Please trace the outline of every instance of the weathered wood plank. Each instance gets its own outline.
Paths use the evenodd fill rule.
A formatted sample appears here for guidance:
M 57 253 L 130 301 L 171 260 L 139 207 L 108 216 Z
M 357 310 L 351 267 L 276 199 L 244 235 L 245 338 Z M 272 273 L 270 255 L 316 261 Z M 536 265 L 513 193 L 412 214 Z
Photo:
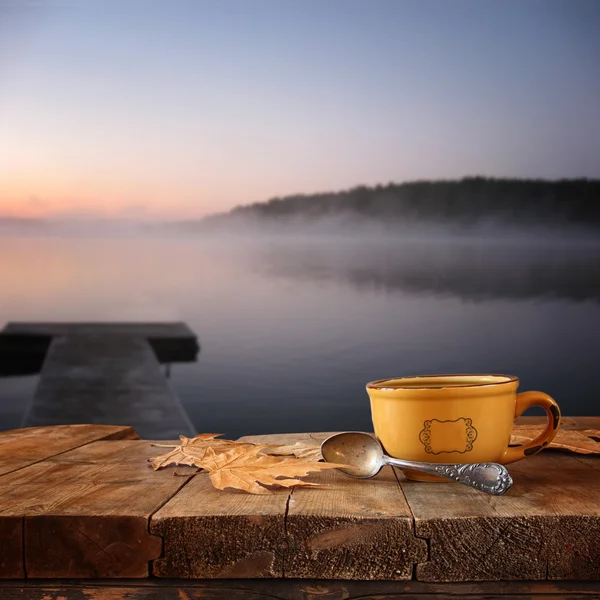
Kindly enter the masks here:
M 7 475 L 44 460 L 97 440 L 138 439 L 137 435 L 131 427 L 100 425 L 65 425 L 59 426 L 34 428 L 0 432 L 0 487 L 6 486 Z M 23 562 L 23 519 L 21 515 L 8 516 L 0 511 L 0 578 L 23 577 L 25 570 Z
M 254 496 L 243 493 L 217 491 L 210 482 L 206 473 L 201 473 L 193 478 L 184 488 L 151 517 L 150 532 L 163 538 L 163 556 L 154 562 L 153 574 L 160 577 L 201 578 L 246 578 L 283 577 L 283 557 L 286 539 L 284 520 L 289 491 L 278 491 L 269 496 Z
M 153 574 L 161 577 L 202 578 L 241 578 L 282 577 L 284 573 L 284 557 L 286 549 L 285 515 L 290 494 L 290 490 L 279 490 L 268 496 L 254 496 L 241 492 L 229 491 L 225 492 L 214 489 L 206 473 L 198 475 L 151 518 L 150 531 L 164 539 L 163 556 L 154 562 Z M 250 436 L 240 439 L 261 442 L 267 440 L 271 443 L 293 443 L 306 438 L 307 433 L 275 436 Z
M 600 471 L 600 456 L 592 456 L 578 455 L 573 457 L 590 467 L 596 469 L 594 470 Z
M 478 600 L 508 598 L 515 600 L 550 600 L 596 598 L 600 596 L 600 582 L 481 582 L 440 584 L 411 581 L 411 582 L 270 579 L 262 580 L 169 580 L 152 578 L 144 580 L 62 581 L 38 581 L 32 582 L 0 581 L 0 597 L 5 600 L 114 600 L 126 598 L 130 600 L 255 600 L 277 599 L 286 600 L 316 600 L 320 598 L 353 600 L 372 598 L 379 599 L 427 600 L 449 598 Z
M 25 574 L 23 559 L 23 520 L 20 516 L 10 517 L 4 517 L 0 515 L 0 578 L 23 578 Z
M 186 362 L 194 362 L 199 351 L 198 341 L 192 330 L 184 322 L 169 323 L 16 323 L 8 324 L 0 333 L 0 375 L 16 375 L 31 374 L 40 372 L 49 347 L 54 337 L 77 335 L 95 336 L 100 335 L 120 335 L 144 338 L 149 342 L 159 363 Z
M 311 479 L 327 483 L 322 489 L 280 490 L 266 497 L 214 490 L 205 473 L 192 478 L 173 477 L 172 472 L 190 473 L 187 467 L 151 471 L 146 458 L 165 451 L 144 441 L 96 441 L 3 475 L 0 480 L 0 540 L 10 540 L 11 550 L 3 564 L 0 543 L 0 565 L 10 577 L 95 577 L 146 577 L 151 559 L 154 573 L 161 577 L 206 578 L 305 578 L 406 579 L 413 575 L 425 582 L 515 579 L 600 579 L 600 471 L 575 455 L 548 451 L 510 466 L 516 484 L 506 497 L 491 497 L 457 484 L 412 482 L 391 478 L 391 471 L 381 473 L 378 480 L 357 481 L 332 471 L 314 475 Z M 295 434 L 249 438 L 258 441 L 289 444 L 307 437 L 317 442 L 330 434 Z M 26 556 L 26 565 L 13 560 L 15 555 Z M 161 558 L 158 535 L 165 540 Z
M 133 439 L 140 439 L 132 427 L 108 425 L 79 424 L 77 425 L 60 425 L 13 430 L 0 432 L 0 475 L 13 471 L 92 442 L 100 440 Z
M 25 571 L 28 577 L 38 578 L 99 577 L 147 577 L 149 561 L 159 557 L 162 545 L 160 539 L 148 533 L 149 516 L 171 498 L 188 480 L 184 477 L 174 477 L 167 471 L 152 472 L 147 459 L 164 450 L 139 439 L 95 442 L 5 475 L 0 488 L 0 519 L 24 519 L 24 543 Z
M 423 483 L 401 480 L 402 487 L 415 518 L 416 535 L 430 541 L 430 560 L 416 567 L 417 580 L 440 581 L 535 579 L 600 579 L 600 473 L 576 458 L 562 453 L 545 452 L 510 466 L 515 485 L 507 495 L 500 497 L 486 496 L 459 484 Z
M 142 437 L 152 439 L 176 438 L 179 434 L 194 435 L 195 430 L 181 403 L 161 372 L 159 363 L 147 340 L 126 335 L 97 334 L 93 335 L 73 335 L 53 338 L 42 369 L 40 381 L 25 423 L 29 426 L 35 426 L 82 422 L 103 423 L 109 422 L 132 425 Z
M 285 528 L 287 539 L 287 550 L 284 562 L 284 576 L 292 578 L 321 578 L 395 580 L 407 580 L 412 578 L 413 565 L 426 559 L 427 548 L 426 541 L 415 538 L 413 530 L 413 516 L 392 470 L 385 467 L 374 479 L 357 481 L 332 470 L 312 475 L 309 480 L 325 484 L 320 490 L 297 488 L 291 491 L 285 518 Z M 247 436 L 239 439 L 260 443 L 291 444 L 298 442 L 320 443 L 333 433 L 320 433 Z
M 310 480 L 325 483 L 324 489 L 299 489 L 274 492 L 272 496 L 251 496 L 230 491 L 222 492 L 213 488 L 206 474 L 199 475 L 151 518 L 151 531 L 162 536 L 165 541 L 163 557 L 154 563 L 154 574 L 163 577 L 276 577 L 386 579 L 411 579 L 413 565 L 426 558 L 426 542 L 414 538 L 412 516 L 392 471 L 387 470 L 371 481 L 357 481 L 332 471 L 313 475 Z M 308 438 L 309 434 L 249 436 L 241 439 L 259 442 L 288 444 Z M 329 434 L 314 434 L 312 439 L 320 441 Z
M 322 472 L 311 477 L 311 481 L 325 484 L 327 489 L 317 490 L 298 487 L 292 491 L 285 523 L 288 547 L 284 566 L 286 577 L 311 578 L 385 580 L 408 580 L 412 578 L 413 564 L 425 561 L 427 557 L 427 543 L 414 537 L 412 515 L 391 468 L 385 468 L 373 479 L 361 481 L 349 478 L 334 471 Z

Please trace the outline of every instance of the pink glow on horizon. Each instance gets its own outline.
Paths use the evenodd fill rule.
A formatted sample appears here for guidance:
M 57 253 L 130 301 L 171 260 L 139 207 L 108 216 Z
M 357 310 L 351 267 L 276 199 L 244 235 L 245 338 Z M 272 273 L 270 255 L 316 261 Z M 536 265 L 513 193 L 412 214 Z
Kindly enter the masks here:
M 111 219 L 116 218 L 137 221 L 155 220 L 188 219 L 200 218 L 208 214 L 221 211 L 221 207 L 215 206 L 215 210 L 199 211 L 183 205 L 171 204 L 168 208 L 141 203 L 131 202 L 123 202 L 119 200 L 101 200 L 81 198 L 74 200 L 47 197 L 41 200 L 34 196 L 26 200 L 4 198 L 0 199 L 0 218 L 31 218 L 54 219 L 77 217 L 104 218 Z
M 26 184 L 0 185 L 0 217 L 29 218 L 91 217 L 96 218 L 120 218 L 133 220 L 192 219 L 228 210 L 236 205 L 269 199 L 259 194 L 255 196 L 249 195 L 249 190 L 233 190 L 232 195 L 239 197 L 239 201 L 228 202 L 222 191 L 206 189 L 201 193 L 173 189 L 170 193 L 159 185 L 146 185 L 137 190 L 130 182 L 98 185 L 92 189 L 88 186 L 71 187 L 55 181 L 45 186 L 42 178 L 32 177 L 36 185 Z
M 320 2 L 284 3 L 272 0 L 249 4 L 248 0 L 152 2 L 90 0 L 85 2 L 0 2 L 0 216 L 56 218 L 192 219 L 276 197 L 332 191 L 420 179 L 457 179 L 466 176 L 545 178 L 600 177 L 600 78 L 599 5 L 582 0 L 537 3 L 465 1 L 459 5 L 441 1 Z

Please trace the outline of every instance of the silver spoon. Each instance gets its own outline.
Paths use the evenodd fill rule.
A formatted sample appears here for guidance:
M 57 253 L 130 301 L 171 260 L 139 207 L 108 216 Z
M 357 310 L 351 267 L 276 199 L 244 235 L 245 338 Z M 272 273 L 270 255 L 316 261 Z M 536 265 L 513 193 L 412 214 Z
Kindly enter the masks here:
M 510 475 L 504 466 L 494 463 L 481 463 L 453 464 L 431 463 L 407 461 L 390 457 L 384 454 L 382 446 L 376 438 L 369 434 L 358 432 L 346 432 L 333 435 L 321 443 L 321 453 L 326 462 L 350 465 L 346 468 L 336 469 L 355 478 L 369 478 L 375 476 L 383 466 L 388 465 L 409 469 L 449 479 L 472 487 L 492 495 L 502 495 L 509 490 L 513 482 Z

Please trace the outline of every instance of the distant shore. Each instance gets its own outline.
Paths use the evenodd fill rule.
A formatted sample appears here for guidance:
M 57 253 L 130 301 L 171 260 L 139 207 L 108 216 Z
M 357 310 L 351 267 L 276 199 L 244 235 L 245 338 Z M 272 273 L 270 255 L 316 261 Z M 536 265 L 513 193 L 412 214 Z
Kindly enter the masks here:
M 409 231 L 416 227 L 426 230 L 431 229 L 492 231 L 507 225 L 541 230 L 548 227 L 573 228 L 592 230 L 600 230 L 600 180 L 578 179 L 555 180 L 499 179 L 470 177 L 452 181 L 422 181 L 372 186 L 361 186 L 343 191 L 274 198 L 266 202 L 237 207 L 228 212 L 209 216 L 199 220 L 171 222 L 169 226 L 180 230 L 203 232 L 251 229 L 266 232 L 303 230 L 307 231 L 350 230 L 354 229 L 395 232 Z
M 210 215 L 201 219 L 148 221 L 141 222 L 129 219 L 32 219 L 17 217 L 0 217 L 0 234 L 19 235 L 87 235 L 91 237 L 143 235 L 171 235 L 256 234 L 293 236 L 297 234 L 324 235 L 382 235 L 394 237 L 435 236 L 513 236 L 525 233 L 592 237 L 600 231 L 600 179 L 573 179 L 553 180 L 468 177 L 459 180 L 437 181 L 420 181 L 372 186 L 360 186 L 343 191 L 293 195 L 274 198 L 265 202 L 239 206 L 227 212 Z

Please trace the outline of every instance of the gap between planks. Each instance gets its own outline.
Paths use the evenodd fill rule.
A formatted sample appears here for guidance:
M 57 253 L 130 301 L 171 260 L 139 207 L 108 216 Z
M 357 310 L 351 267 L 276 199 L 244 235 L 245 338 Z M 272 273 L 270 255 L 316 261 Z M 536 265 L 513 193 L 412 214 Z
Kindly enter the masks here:
M 288 529 L 287 525 L 290 506 L 290 502 L 295 489 L 295 486 L 290 489 L 286 503 L 283 527 L 284 525 L 284 534 L 287 541 L 288 538 Z M 286 578 L 286 564 L 289 558 L 289 544 L 286 545 L 282 562 L 282 578 Z
M 239 439 L 253 441 L 262 441 L 273 443 L 292 444 L 298 441 L 305 441 L 308 439 L 319 444 L 332 435 L 338 432 L 310 432 L 312 433 L 292 434 L 282 434 L 272 435 L 260 436 L 249 436 Z M 293 537 L 288 530 L 288 526 L 290 509 L 290 503 L 296 490 L 297 486 L 295 486 L 290 489 L 286 503 L 285 511 L 283 517 L 283 525 L 286 542 L 285 550 L 282 563 L 282 578 L 286 578 L 286 574 L 291 552 L 290 542 L 293 542 Z M 396 488 L 399 495 L 404 501 L 411 511 L 411 528 L 412 534 L 416 540 L 422 540 L 426 545 L 426 561 L 430 560 L 430 539 L 416 535 L 416 520 L 403 489 L 396 470 L 389 467 L 392 473 L 396 483 Z M 420 562 L 414 562 L 412 566 L 412 578 L 415 579 L 416 569 Z M 321 478 L 328 476 L 327 472 L 319 474 Z M 329 471 L 329 476 L 333 473 Z
M 468 512 L 477 508 L 481 503 L 475 503 L 476 498 L 472 497 L 475 492 L 461 486 L 457 487 L 453 484 L 422 484 L 411 482 L 407 484 L 406 491 L 403 486 L 404 480 L 398 473 L 394 471 L 393 480 L 396 486 L 401 489 L 402 495 L 410 509 L 410 519 L 407 518 L 407 526 L 409 522 L 412 524 L 411 536 L 425 543 L 423 547 L 427 546 L 427 556 L 419 556 L 418 562 L 412 562 L 412 576 L 417 577 L 419 568 L 428 565 L 426 568 L 429 573 L 428 577 L 433 577 L 431 570 L 436 568 L 436 564 L 431 560 L 434 553 L 434 548 L 432 548 L 432 539 L 436 539 L 439 543 L 439 532 L 433 531 L 432 536 L 426 537 L 417 535 L 417 521 L 419 519 L 421 523 L 434 520 L 431 516 L 423 515 L 418 519 L 417 515 L 418 511 L 413 510 L 414 502 L 420 503 L 418 499 L 420 494 L 419 490 L 428 492 L 433 491 L 431 500 L 435 503 L 435 496 L 438 496 L 438 502 L 441 498 L 441 508 L 448 503 L 443 499 L 448 496 L 440 492 L 445 491 L 452 492 L 450 496 L 458 496 L 454 499 L 464 505 L 462 509 L 455 514 L 451 515 L 452 519 L 457 526 L 463 527 L 467 525 L 465 517 L 469 517 L 473 519 L 476 528 L 483 532 L 487 526 L 485 518 L 486 514 L 479 514 L 478 509 L 474 512 Z M 298 525 L 296 517 L 298 516 L 298 505 L 296 505 L 296 513 L 294 517 L 296 521 L 290 525 L 290 511 L 293 512 L 292 500 L 297 493 L 300 497 L 300 503 L 303 504 L 303 497 L 307 496 L 310 492 L 305 490 L 292 488 L 285 500 L 285 509 L 283 512 L 283 529 L 285 533 L 285 543 L 278 547 L 281 554 L 281 565 L 284 576 L 293 578 L 298 575 L 294 575 L 294 569 L 297 566 L 289 563 L 290 559 L 294 551 L 294 543 L 298 538 L 294 539 L 294 534 L 298 532 Z M 528 459 L 522 463 L 518 463 L 519 467 L 515 467 L 515 471 L 521 472 L 520 476 L 524 478 L 524 483 L 527 481 L 532 482 L 534 477 L 542 477 L 542 484 L 544 481 L 544 475 L 535 472 L 546 463 L 555 462 L 556 464 L 577 463 L 581 464 L 582 468 L 585 464 L 591 472 L 595 471 L 588 463 L 589 458 L 587 461 L 581 460 L 572 461 L 573 456 L 568 456 L 563 453 L 556 454 L 556 458 L 550 462 L 551 452 L 544 452 L 539 457 L 532 459 Z M 547 556 L 542 555 L 539 566 L 540 568 L 539 575 L 543 575 L 540 579 L 560 575 L 562 567 L 558 564 L 559 568 L 557 572 L 557 558 L 561 557 L 552 556 L 552 574 L 550 571 L 550 564 Z M 183 482 L 181 486 L 175 491 L 160 505 L 163 507 L 189 486 L 193 481 L 203 476 L 206 480 L 206 475 L 194 476 L 190 473 L 191 476 Z M 594 499 L 589 494 L 597 492 L 598 486 L 598 480 L 596 476 L 596 483 L 590 479 L 590 485 L 596 491 L 588 492 L 588 495 L 582 493 L 580 501 L 584 507 L 591 507 L 590 502 Z M 149 528 L 154 516 L 162 509 L 159 505 L 149 513 L 146 521 L 149 535 L 156 535 Z M 569 511 L 567 506 L 562 501 L 561 505 L 563 510 L 559 511 L 558 516 L 566 520 L 572 517 L 572 512 Z M 523 533 L 522 525 L 517 523 L 518 526 L 516 530 L 509 530 L 507 539 L 503 541 L 510 542 L 510 536 L 515 533 Z M 533 517 L 532 528 L 535 530 L 538 525 L 535 521 L 537 516 L 529 512 L 524 517 Z M 323 514 L 323 508 L 327 513 L 328 505 L 322 505 L 318 507 L 316 514 Z M 327 434 L 311 434 L 310 438 L 315 441 L 319 438 L 326 437 Z M 499 509 L 502 505 L 502 500 L 497 501 L 492 499 L 490 502 L 491 507 L 498 505 Z M 161 556 L 164 556 L 165 550 L 164 539 L 162 535 L 161 538 Z M 281 439 L 285 438 L 287 443 L 295 441 L 293 436 L 287 436 L 281 435 Z M 591 523 L 590 518 L 591 513 L 586 512 L 583 516 Z M 497 539 L 502 538 L 504 530 L 500 527 L 500 534 Z M 87 442 L 79 445 L 78 447 L 88 446 L 91 442 Z M 438 554 L 435 560 L 439 560 L 439 547 L 435 550 Z M 577 488 L 581 487 L 580 483 L 573 481 Z M 495 554 L 497 550 L 492 543 L 492 550 Z M 577 541 L 584 543 L 586 538 L 584 537 Z M 540 506 L 543 506 L 543 499 L 539 498 Z M 413 506 L 407 501 L 410 495 Z M 288 563 L 291 568 L 292 572 L 288 574 Z M 54 457 L 65 453 L 64 452 L 57 452 Z M 590 533 L 590 542 L 595 534 Z M 498 525 L 504 525 L 500 518 Z M 531 500 L 523 499 L 531 505 Z M 436 579 L 425 579 L 428 581 L 436 581 Z M 150 443 L 148 440 L 140 443 Z M 567 538 L 564 541 L 574 541 Z M 304 433 L 304 440 L 308 436 Z M 518 547 L 516 554 L 520 553 Z M 445 581 L 442 579 L 437 579 L 437 581 Z M 461 533 L 461 528 L 456 532 Z M 468 529 L 463 532 L 468 534 Z M 478 572 L 472 571 L 477 576 Z M 327 476 L 323 480 L 328 481 Z M 549 487 L 547 491 L 553 491 Z M 453 528 L 449 527 L 448 532 Z M 518 501 L 518 496 L 514 501 Z M 584 575 L 583 570 L 580 575 Z M 545 490 L 541 489 L 540 493 Z M 319 493 L 317 489 L 315 493 Z M 273 513 L 273 517 L 277 516 Z M 448 525 L 452 525 L 451 521 Z M 598 527 L 598 523 L 594 526 Z M 577 568 L 581 569 L 581 565 Z
M 148 516 L 147 523 L 147 533 L 151 536 L 160 538 L 161 544 L 161 550 L 160 555 L 155 559 L 148 560 L 148 570 L 149 576 L 152 576 L 153 570 L 153 564 L 155 560 L 159 560 L 164 558 L 164 538 L 152 532 L 151 529 L 152 519 L 156 513 L 160 510 L 176 495 L 186 486 L 189 484 L 200 470 L 196 469 L 195 471 L 191 472 L 182 485 L 167 498 Z
M 426 541 L 415 537 L 413 518 L 395 474 L 389 467 L 373 481 L 358 482 L 332 470 L 313 475 L 314 480 L 326 484 L 322 489 L 308 490 L 299 486 L 267 496 L 242 498 L 233 492 L 226 495 L 214 489 L 206 474 L 200 473 L 162 509 L 152 516 L 150 533 L 163 537 L 165 559 L 154 562 L 154 574 L 162 578 L 219 578 L 240 577 L 287 578 L 411 580 L 414 562 L 423 562 L 427 558 Z M 248 436 L 247 441 L 292 444 L 301 439 L 322 440 L 329 435 L 304 433 L 267 436 Z M 205 502 L 199 505 L 196 500 L 202 494 Z
M 7 483 L 3 490 L 2 513 L 10 525 L 10 518 L 19 529 L 14 531 L 14 553 L 18 552 L 20 563 L 13 567 L 13 561 L 8 560 L 0 577 L 58 577 L 113 576 L 148 577 L 152 560 L 161 554 L 164 540 L 149 533 L 148 526 L 151 515 L 188 483 L 188 479 L 174 478 L 167 473 L 157 473 L 158 487 L 152 483 L 154 478 L 147 473 L 150 442 L 139 440 L 97 441 L 78 445 L 67 452 L 54 453 L 45 460 L 14 471 L 0 479 L 0 483 Z M 117 504 L 102 506 L 85 486 L 78 485 L 82 475 L 89 478 L 88 484 L 95 485 Z M 137 480 L 145 481 L 148 493 L 140 495 L 139 502 L 130 493 Z M 35 533 L 44 537 L 46 549 L 36 549 Z M 139 558 L 134 570 L 127 558 L 138 551 Z M 3 548 L 0 559 L 10 559 L 9 548 Z M 105 553 L 106 543 L 114 545 L 114 552 Z M 75 565 L 61 560 L 70 557 L 71 552 Z M 96 556 L 98 548 L 103 554 L 102 560 Z M 20 511 L 18 505 L 21 497 L 24 503 Z M 51 498 L 43 493 L 46 486 Z M 124 467 L 126 476 L 119 475 Z M 33 479 L 29 483 L 26 478 L 32 475 Z M 130 458 L 122 462 L 121 456 Z M 135 500 L 132 506 L 127 499 Z M 136 450 L 131 457 L 129 450 Z

